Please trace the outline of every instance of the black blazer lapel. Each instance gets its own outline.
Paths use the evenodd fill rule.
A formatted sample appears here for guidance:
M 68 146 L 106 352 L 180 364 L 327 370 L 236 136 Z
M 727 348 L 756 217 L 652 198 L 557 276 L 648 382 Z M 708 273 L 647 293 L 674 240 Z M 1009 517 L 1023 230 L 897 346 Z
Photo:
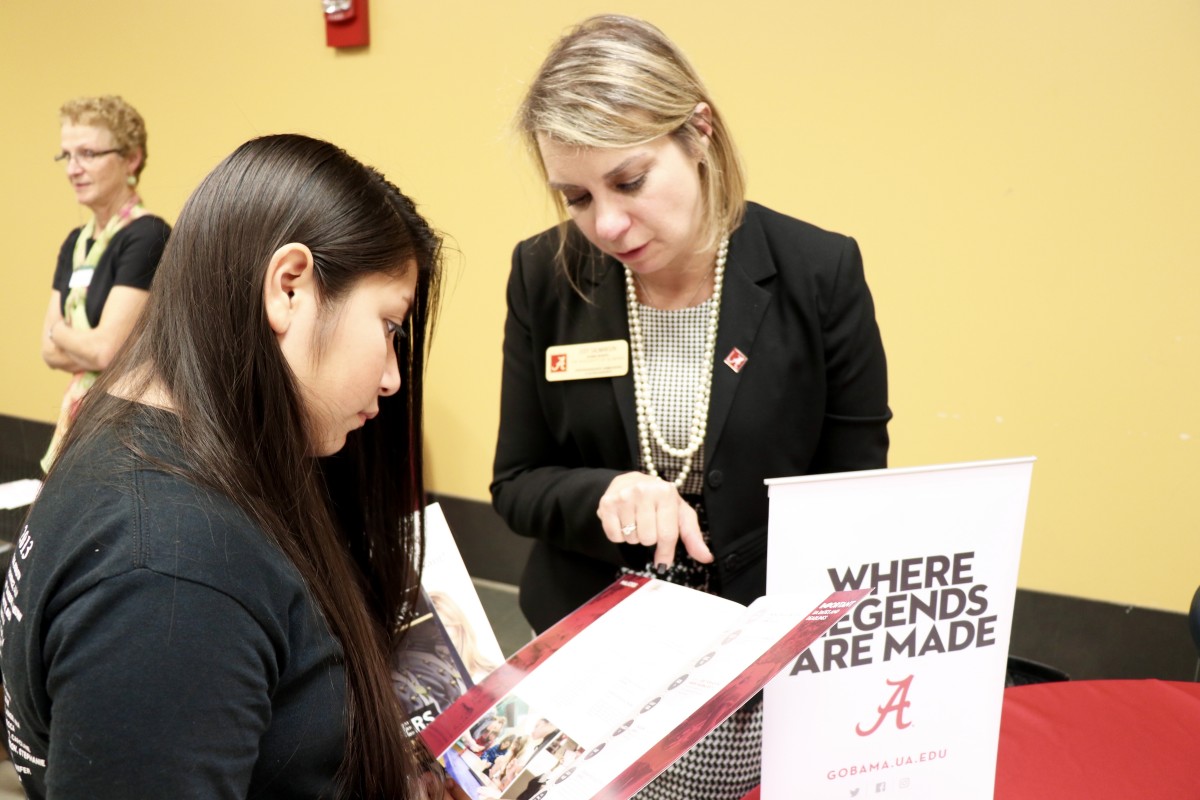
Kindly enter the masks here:
M 716 451 L 740 382 L 740 374 L 723 362 L 735 347 L 752 362 L 756 335 L 771 300 L 770 281 L 777 272 L 763 232 L 756 218 L 748 218 L 731 238 L 724 282 L 721 312 L 719 321 L 705 447 L 706 458 L 710 463 Z

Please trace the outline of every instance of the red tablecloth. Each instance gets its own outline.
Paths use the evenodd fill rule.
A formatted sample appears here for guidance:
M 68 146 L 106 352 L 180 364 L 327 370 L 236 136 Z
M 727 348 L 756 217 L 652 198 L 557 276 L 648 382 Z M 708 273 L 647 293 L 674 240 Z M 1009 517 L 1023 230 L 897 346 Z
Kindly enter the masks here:
M 1013 687 L 1005 691 L 998 755 L 994 800 L 1153 800 L 1162 799 L 1200 800 L 1200 684 L 1146 680 L 1138 681 L 1074 681 Z M 742 800 L 759 800 L 759 789 L 755 789 Z
M 1070 797 L 1091 800 L 1131 800 L 1135 798 L 1200 798 L 1200 684 L 1146 680 L 1142 681 L 1077 681 L 1023 686 L 1006 689 L 998 752 L 995 800 L 1062 800 Z

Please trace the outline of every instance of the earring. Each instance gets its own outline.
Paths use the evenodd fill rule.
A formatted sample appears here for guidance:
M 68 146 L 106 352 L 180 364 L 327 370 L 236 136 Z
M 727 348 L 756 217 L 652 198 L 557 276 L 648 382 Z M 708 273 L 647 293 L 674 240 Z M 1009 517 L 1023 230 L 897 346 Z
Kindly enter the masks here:
M 127 185 L 131 187 L 136 187 L 138 183 L 138 178 L 135 174 L 131 174 L 127 176 L 126 181 Z

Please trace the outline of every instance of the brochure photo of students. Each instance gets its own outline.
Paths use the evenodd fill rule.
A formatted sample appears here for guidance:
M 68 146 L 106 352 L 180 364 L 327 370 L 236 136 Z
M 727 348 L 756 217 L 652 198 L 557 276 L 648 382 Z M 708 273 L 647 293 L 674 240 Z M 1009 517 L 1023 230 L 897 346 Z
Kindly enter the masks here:
M 539 794 L 543 788 L 563 774 L 584 753 L 584 748 L 549 719 L 532 711 L 527 702 L 511 694 L 482 716 L 470 729 L 454 743 L 444 758 L 447 768 L 473 800 L 529 800 Z

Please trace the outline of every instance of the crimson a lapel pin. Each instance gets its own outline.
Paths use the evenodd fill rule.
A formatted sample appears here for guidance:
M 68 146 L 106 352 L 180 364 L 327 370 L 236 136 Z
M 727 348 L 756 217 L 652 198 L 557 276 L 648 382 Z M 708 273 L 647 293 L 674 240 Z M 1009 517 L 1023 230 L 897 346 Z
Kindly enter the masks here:
M 736 373 L 740 372 L 748 361 L 748 357 L 737 348 L 735 346 L 725 358 L 723 363 Z

